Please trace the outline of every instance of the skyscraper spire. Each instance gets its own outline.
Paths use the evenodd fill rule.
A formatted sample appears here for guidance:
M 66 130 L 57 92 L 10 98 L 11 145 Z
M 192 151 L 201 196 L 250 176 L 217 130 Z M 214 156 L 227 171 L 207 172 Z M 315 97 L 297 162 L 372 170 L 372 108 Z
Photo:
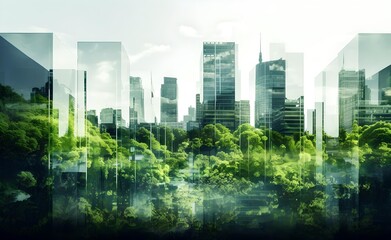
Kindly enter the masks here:
M 260 34 L 260 46 L 259 59 L 259 63 L 262 63 L 262 54 L 261 41 L 261 32 Z

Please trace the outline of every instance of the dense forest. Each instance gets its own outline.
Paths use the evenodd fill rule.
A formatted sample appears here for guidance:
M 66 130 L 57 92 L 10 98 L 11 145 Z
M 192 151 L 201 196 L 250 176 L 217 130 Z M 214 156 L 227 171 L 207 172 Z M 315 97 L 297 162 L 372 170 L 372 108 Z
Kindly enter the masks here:
M 283 136 L 277 132 L 258 129 L 248 124 L 241 125 L 233 132 L 221 124 L 207 125 L 201 129 L 188 132 L 161 126 L 140 127 L 135 131 L 124 128 L 115 130 L 118 141 L 110 134 L 102 131 L 87 121 L 85 137 L 77 137 L 74 133 L 74 121 L 69 121 L 68 133 L 58 136 L 58 121 L 54 110 L 49 111 L 51 102 L 43 98 L 34 103 L 28 102 L 7 87 L 0 86 L 0 231 L 7 236 L 32 236 L 96 238 L 135 236 L 140 238 L 233 239 L 240 237 L 288 238 L 334 238 L 350 236 L 370 237 L 388 234 L 391 212 L 391 123 L 380 122 L 367 126 L 359 126 L 355 123 L 352 132 L 341 131 L 338 140 L 323 134 L 323 152 L 316 152 L 314 136 L 307 133 L 303 135 Z

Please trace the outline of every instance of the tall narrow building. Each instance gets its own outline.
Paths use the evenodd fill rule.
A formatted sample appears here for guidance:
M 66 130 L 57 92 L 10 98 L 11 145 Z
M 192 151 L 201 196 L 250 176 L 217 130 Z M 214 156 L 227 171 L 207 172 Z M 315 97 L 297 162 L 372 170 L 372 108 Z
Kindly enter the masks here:
M 176 78 L 168 77 L 164 77 L 164 82 L 161 86 L 161 118 L 160 122 L 165 123 L 170 122 L 168 123 L 178 122 L 178 104 L 177 97 L 178 95 L 177 80 Z
M 354 120 L 354 110 L 358 107 L 360 102 L 365 99 L 364 93 L 365 75 L 365 70 L 353 71 L 355 70 L 346 70 L 342 69 L 339 73 L 338 81 L 339 87 L 339 123 L 339 128 L 350 132 L 352 128 Z
M 286 79 L 285 69 L 286 63 L 284 59 L 263 62 L 262 53 L 260 50 L 259 58 L 259 62 L 256 66 L 255 100 L 255 126 L 264 129 L 271 129 L 277 131 L 281 131 L 282 129 L 283 112 L 286 95 L 286 89 L 285 85 Z
M 232 131 L 235 129 L 235 86 L 236 46 L 234 42 L 203 42 L 203 110 L 202 125 L 221 123 Z
M 129 80 L 130 94 L 130 99 L 129 122 L 129 126 L 132 127 L 133 125 L 137 125 L 138 123 L 145 122 L 144 114 L 144 90 L 142 86 L 142 81 L 140 77 L 134 77 L 130 76 Z

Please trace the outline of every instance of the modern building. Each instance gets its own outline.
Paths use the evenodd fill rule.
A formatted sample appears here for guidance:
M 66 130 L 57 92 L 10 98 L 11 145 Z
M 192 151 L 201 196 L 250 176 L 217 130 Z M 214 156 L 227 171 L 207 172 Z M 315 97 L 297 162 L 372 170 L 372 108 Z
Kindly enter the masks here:
M 354 118 L 358 123 L 360 125 L 369 125 L 381 121 L 391 122 L 391 65 L 389 65 L 365 80 L 365 100 L 361 100 L 354 110 Z
M 270 129 L 288 135 L 298 134 L 302 135 L 304 131 L 304 57 L 303 53 L 287 52 L 283 43 L 270 43 L 270 55 L 271 61 L 263 61 L 261 51 L 259 55 L 259 62 L 256 66 L 255 71 L 255 126 L 264 129 Z
M 107 114 L 102 114 L 99 124 L 101 131 L 105 131 L 109 133 L 114 140 L 118 143 L 117 147 L 123 147 L 123 138 L 127 138 L 130 136 L 122 136 L 123 131 L 119 130 L 122 126 L 127 126 L 126 122 L 122 120 L 122 116 L 126 116 L 128 122 L 130 97 L 129 90 L 129 59 L 125 50 L 121 42 L 77 42 L 77 68 L 87 72 L 88 80 L 86 83 L 87 94 L 86 99 L 86 110 L 96 110 L 97 113 L 106 113 L 106 109 L 110 109 Z M 118 162 L 127 160 L 125 156 L 114 150 L 113 155 L 104 157 L 114 161 L 115 173 L 112 179 L 114 182 L 108 181 L 102 176 L 95 176 L 87 173 L 87 177 L 89 181 L 93 181 L 97 187 L 97 191 L 112 191 L 114 196 L 104 196 L 99 203 L 101 208 L 105 204 L 116 205 L 118 209 L 123 209 L 124 203 L 117 197 L 122 195 L 122 188 L 118 187 L 120 183 L 118 173 L 121 166 Z M 87 149 L 92 148 L 87 140 Z M 93 157 L 92 154 L 87 154 L 87 158 Z
M 144 118 L 145 113 L 144 104 L 144 90 L 142 86 L 142 81 L 140 77 L 134 77 L 130 76 L 129 79 L 130 95 L 130 99 L 129 122 L 129 126 L 137 125 L 138 123 L 145 122 L 145 116 Z
M 352 124 L 355 120 L 366 119 L 371 117 L 359 116 L 360 113 L 365 114 L 369 114 L 377 108 L 372 105 L 379 105 L 388 100 L 382 98 L 382 88 L 387 89 L 388 79 L 387 74 L 389 77 L 391 58 L 391 34 L 376 33 L 366 34 L 360 33 L 353 38 L 338 54 L 336 58 L 329 64 L 324 69 L 315 79 L 316 88 L 315 101 L 324 103 L 324 114 L 323 118 L 328 120 L 324 122 L 324 127 L 323 131 L 328 135 L 334 137 L 338 137 L 341 129 L 350 132 Z M 366 103 L 370 109 L 364 111 Z M 378 109 L 375 111 L 384 111 Z
M 96 115 L 96 111 L 94 110 L 90 110 L 88 111 L 87 112 L 87 120 L 89 120 L 92 124 L 94 126 L 98 127 L 98 116 Z
M 168 77 L 164 77 L 164 82 L 161 86 L 161 103 L 160 107 L 161 113 L 161 117 L 160 122 L 163 123 L 167 122 L 171 123 L 175 123 L 178 122 L 178 93 L 177 80 L 176 78 Z
M 286 66 L 285 70 L 286 74 L 286 83 L 285 81 L 286 87 L 285 91 L 286 93 L 286 98 L 290 100 L 295 100 L 303 96 L 304 96 L 304 54 L 300 52 L 290 52 L 286 51 L 284 43 L 270 43 L 270 60 L 284 59 L 286 62 Z
M 115 134 L 118 134 L 116 130 L 120 128 L 125 127 L 125 121 L 122 117 L 122 109 L 105 108 L 101 110 L 100 115 L 100 122 L 99 127 L 100 125 L 101 132 L 107 132 L 114 138 L 119 137 Z
M 231 130 L 235 130 L 235 92 L 236 60 L 236 46 L 234 42 L 203 42 L 203 75 L 203 86 L 202 103 L 203 107 L 202 120 L 202 126 L 209 124 L 222 124 Z
M 300 137 L 304 131 L 304 98 L 303 96 L 295 100 L 286 100 L 283 112 L 282 132 L 281 133 L 288 136 L 299 135 Z
M 241 100 L 235 102 L 235 129 L 236 129 L 241 125 L 245 123 L 250 123 L 250 101 L 248 100 Z
M 277 131 L 282 131 L 282 112 L 284 108 L 286 95 L 285 88 L 285 60 L 280 59 L 271 61 L 263 62 L 260 56 L 260 60 L 256 67 L 255 106 L 255 126 L 264 129 L 271 129 Z
M 326 210 L 336 217 L 326 221 L 345 222 L 349 225 L 358 217 L 355 213 L 361 212 L 362 201 L 358 196 L 360 181 L 373 174 L 361 170 L 360 163 L 360 140 L 354 134 L 350 136 L 354 143 L 350 146 L 342 145 L 347 151 L 340 151 L 339 138 L 346 136 L 345 131 L 349 132 L 354 130 L 353 123 L 370 124 L 378 120 L 389 119 L 387 100 L 382 98 L 382 88 L 387 88 L 387 79 L 390 74 L 387 68 L 391 63 L 391 34 L 358 34 L 339 52 L 336 58 L 321 71 L 315 80 L 316 87 L 315 91 L 316 111 L 316 164 L 317 172 L 323 174 L 327 179 L 332 179 L 336 188 L 349 183 L 355 187 L 348 191 L 349 198 L 326 204 Z M 341 161 L 344 167 L 339 169 L 333 169 L 330 164 L 324 161 L 324 151 L 330 159 L 338 152 Z M 325 194 L 329 194 L 327 188 Z
M 196 117 L 195 118 L 196 109 L 193 107 L 191 105 L 188 109 L 188 114 L 183 117 L 183 121 L 184 129 L 187 129 L 187 123 L 191 121 L 195 121 Z
M 315 114 L 315 109 L 307 109 L 306 120 L 307 124 L 306 127 L 306 131 L 310 134 L 312 135 L 313 134 L 316 132 L 315 129 L 316 125 L 315 123 L 316 119 Z
M 351 132 L 354 120 L 354 110 L 359 107 L 359 103 L 362 103 L 365 98 L 364 94 L 365 90 L 364 86 L 365 82 L 365 71 L 363 70 L 356 71 L 350 70 L 346 70 L 342 69 L 339 73 L 338 79 L 339 99 L 339 129 L 343 129 L 346 131 Z
M 77 58 L 58 39 L 53 33 L 0 33 L 0 87 L 1 91 L 0 98 L 0 113 L 6 116 L 23 114 L 24 118 L 12 119 L 16 123 L 31 124 L 31 120 L 36 119 L 37 123 L 43 124 L 45 129 L 49 130 L 48 134 L 43 134 L 36 146 L 42 150 L 24 154 L 23 158 L 29 161 L 20 161 L 19 145 L 12 141 L 9 136 L 0 137 L 2 153 L 0 157 L 0 183 L 15 182 L 15 176 L 21 171 L 28 171 L 34 176 L 40 176 L 43 180 L 48 177 L 53 180 L 53 191 L 36 191 L 34 198 L 28 199 L 30 209 L 36 209 L 23 216 L 31 227 L 38 225 L 41 219 L 48 219 L 55 224 L 63 223 L 62 219 L 70 224 L 86 221 L 81 213 L 77 214 L 77 210 L 65 212 L 60 218 L 58 210 L 65 205 L 57 199 L 64 197 L 76 203 L 83 195 L 83 187 L 86 183 L 85 179 L 86 173 L 85 144 L 80 141 L 80 158 L 76 160 L 68 158 L 68 154 L 54 144 L 53 139 L 58 139 L 62 137 L 79 138 L 85 137 L 85 115 L 86 73 L 77 71 L 73 61 Z M 64 169 L 64 165 L 71 166 L 82 166 L 71 174 L 74 178 L 70 178 Z M 28 231 L 34 231 L 34 228 L 26 229 Z M 13 216 L 2 216 L 7 219 Z M 64 189 L 63 185 L 70 186 Z M 48 160 L 42 163 L 42 159 Z M 57 163 L 61 161 L 61 166 Z
M 201 101 L 200 94 L 196 94 L 196 121 L 200 123 L 202 122 L 203 112 L 203 106 Z

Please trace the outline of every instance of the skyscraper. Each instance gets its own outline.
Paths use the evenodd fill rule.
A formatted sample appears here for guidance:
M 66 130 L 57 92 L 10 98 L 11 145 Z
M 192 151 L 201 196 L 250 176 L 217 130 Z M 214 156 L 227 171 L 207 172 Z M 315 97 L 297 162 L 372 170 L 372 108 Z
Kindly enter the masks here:
M 255 109 L 255 126 L 260 128 L 271 129 L 278 131 L 281 131 L 282 115 L 282 111 L 284 107 L 285 99 L 286 95 L 285 90 L 285 60 L 280 59 L 266 62 L 262 62 L 262 54 L 260 53 L 260 60 L 256 67 Z
M 61 188 L 61 184 L 67 184 L 69 191 L 75 194 L 66 196 L 76 204 L 83 194 L 83 189 L 87 167 L 85 155 L 85 143 L 79 143 L 80 155 L 77 159 L 68 156 L 66 152 L 52 140 L 64 137 L 76 138 L 85 136 L 85 90 L 86 77 L 85 73 L 76 71 L 76 67 L 72 61 L 76 57 L 57 39 L 53 33 L 0 33 L 0 116 L 19 116 L 22 112 L 24 117 L 10 118 L 16 126 L 20 124 L 24 128 L 16 127 L 18 131 L 39 133 L 40 137 L 36 134 L 30 139 L 35 140 L 35 146 L 37 150 L 25 152 L 16 141 L 22 139 L 19 134 L 0 134 L 1 149 L 0 162 L 0 183 L 14 182 L 16 174 L 20 171 L 28 171 L 34 176 L 39 176 L 38 183 L 47 179 L 52 179 L 52 187 L 50 192 L 41 187 L 36 188 L 33 198 L 28 199 L 30 208 L 35 209 L 22 217 L 29 220 L 20 224 L 31 224 L 24 230 L 29 231 L 34 230 L 42 219 L 52 219 L 56 224 L 67 218 L 73 223 L 77 221 L 84 222 L 83 214 L 71 219 L 73 211 L 65 211 L 61 213 L 63 218 L 56 217 L 64 204 L 57 200 L 65 195 Z M 32 147 L 33 141 L 22 141 L 24 145 Z M 11 129 L 6 122 L 4 130 Z M 2 218 L 13 218 L 6 215 Z M 3 117 L 2 122 L 8 119 Z M 74 168 L 73 172 L 68 170 Z
M 177 84 L 177 80 L 176 78 L 168 77 L 164 77 L 164 82 L 161 86 L 161 121 L 159 121 L 163 123 L 166 122 L 178 122 L 178 106 L 177 95 L 178 97 L 177 90 L 178 92 Z
M 130 119 L 129 122 L 129 126 L 133 126 L 134 124 L 138 125 L 137 124 L 145 121 L 144 114 L 144 90 L 142 86 L 142 81 L 140 77 L 134 77 L 130 76 L 129 78 L 130 86 L 130 108 L 129 115 Z
M 202 125 L 221 123 L 222 124 L 231 130 L 235 130 L 235 85 L 236 47 L 234 42 L 203 42 L 203 110 Z

